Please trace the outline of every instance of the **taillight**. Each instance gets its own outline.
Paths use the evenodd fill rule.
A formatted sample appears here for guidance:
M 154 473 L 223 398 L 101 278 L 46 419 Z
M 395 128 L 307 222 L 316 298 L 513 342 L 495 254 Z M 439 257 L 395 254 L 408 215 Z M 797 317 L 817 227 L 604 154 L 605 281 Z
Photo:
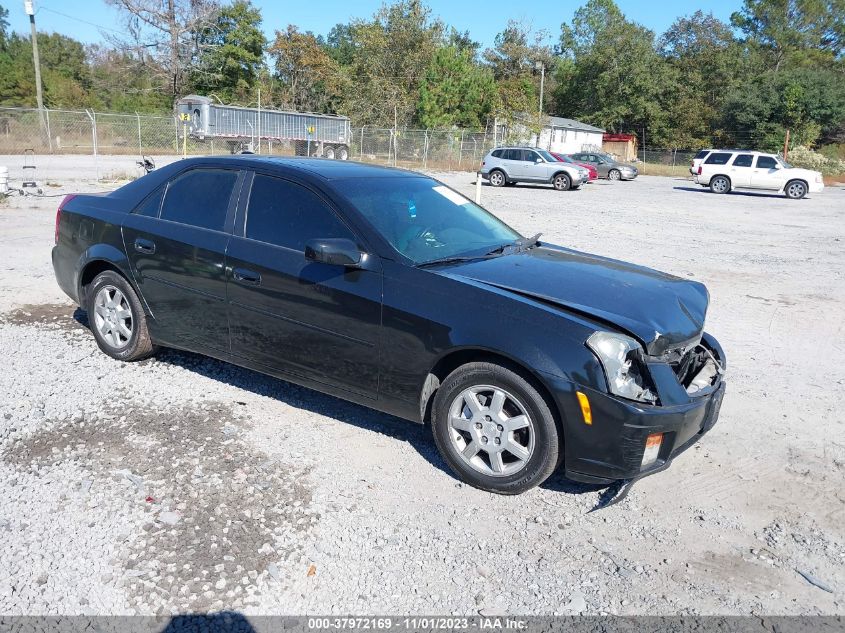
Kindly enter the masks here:
M 76 197 L 76 194 L 67 194 L 63 199 L 58 208 L 56 213 L 55 228 L 55 233 L 54 237 L 55 241 L 55 244 L 58 244 L 59 238 L 59 230 L 61 214 L 64 206 L 71 200 Z
M 702 167 L 700 164 L 697 171 L 698 176 L 702 174 Z

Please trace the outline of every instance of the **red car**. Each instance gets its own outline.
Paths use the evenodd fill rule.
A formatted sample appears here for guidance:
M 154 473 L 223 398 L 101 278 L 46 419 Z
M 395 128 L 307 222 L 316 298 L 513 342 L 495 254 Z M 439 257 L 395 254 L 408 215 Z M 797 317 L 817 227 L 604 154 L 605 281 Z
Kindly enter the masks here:
M 598 173 L 596 168 L 592 165 L 588 163 L 583 163 L 577 162 L 567 155 L 553 152 L 550 152 L 552 156 L 561 162 L 565 162 L 574 164 L 589 170 L 589 175 L 588 182 L 598 179 Z

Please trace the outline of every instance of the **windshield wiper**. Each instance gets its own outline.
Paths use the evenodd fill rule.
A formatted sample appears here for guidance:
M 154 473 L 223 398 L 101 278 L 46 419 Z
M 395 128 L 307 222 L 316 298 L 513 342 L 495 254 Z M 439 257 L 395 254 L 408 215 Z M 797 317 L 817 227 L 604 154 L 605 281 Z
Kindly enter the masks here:
M 484 255 L 468 256 L 449 256 L 420 263 L 415 266 L 418 268 L 422 268 L 437 265 L 472 261 L 485 259 L 489 259 L 498 255 L 498 253 L 492 252 Z
M 511 249 L 516 253 L 528 250 L 536 246 L 539 238 L 543 233 L 538 233 L 530 238 L 521 237 L 511 243 L 500 246 L 492 250 L 487 254 L 500 254 L 505 252 L 506 250 Z

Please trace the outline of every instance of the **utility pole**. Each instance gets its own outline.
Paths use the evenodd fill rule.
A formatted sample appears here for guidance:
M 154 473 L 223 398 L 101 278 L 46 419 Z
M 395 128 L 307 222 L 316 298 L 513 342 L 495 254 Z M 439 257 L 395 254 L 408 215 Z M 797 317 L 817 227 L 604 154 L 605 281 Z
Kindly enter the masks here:
M 544 65 L 542 61 L 536 62 L 536 66 L 541 72 L 540 90 L 538 116 L 537 147 L 540 147 L 540 137 L 543 125 L 542 123 L 543 111 L 544 85 Z
M 49 145 L 50 142 L 49 134 L 44 115 L 44 110 L 40 64 L 37 39 L 37 34 L 35 22 L 35 12 L 33 0 L 24 0 L 24 9 L 29 18 L 31 29 L 31 40 L 35 77 L 37 106 L 39 113 L 39 118 L 43 134 L 47 139 Z
M 33 60 L 35 72 L 37 106 L 39 110 L 44 110 L 41 77 L 35 20 L 34 0 L 25 0 L 24 5 L 25 11 L 29 17 L 31 29 L 31 39 L 33 55 Z
M 784 162 L 788 161 L 789 140 L 790 138 L 790 130 L 787 128 L 785 136 L 784 146 L 783 153 L 783 158 Z

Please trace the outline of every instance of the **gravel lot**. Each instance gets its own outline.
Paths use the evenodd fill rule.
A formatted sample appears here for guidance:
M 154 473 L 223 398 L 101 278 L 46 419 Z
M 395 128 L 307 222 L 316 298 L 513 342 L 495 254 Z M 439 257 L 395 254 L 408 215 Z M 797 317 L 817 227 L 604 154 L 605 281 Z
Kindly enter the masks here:
M 138 364 L 121 364 L 100 353 L 86 327 L 86 314 L 69 303 L 55 284 L 50 261 L 57 198 L 12 197 L 0 206 L 0 343 L 4 361 L 0 390 L 0 614 L 144 614 L 231 609 L 248 614 L 338 613 L 701 614 L 845 614 L 845 416 L 842 412 L 845 305 L 845 189 L 836 186 L 801 202 L 765 195 L 713 196 L 685 179 L 642 177 L 633 182 L 593 183 L 574 193 L 529 186 L 483 190 L 483 203 L 526 235 L 541 231 L 547 240 L 705 281 L 713 297 L 707 326 L 729 355 L 729 388 L 719 425 L 664 473 L 642 481 L 620 505 L 587 515 L 602 490 L 555 478 L 518 498 L 494 496 L 462 485 L 445 469 L 427 429 L 237 367 L 171 350 Z M 98 190 L 90 157 L 61 157 L 38 163 L 46 195 Z M 101 162 L 101 173 L 134 173 L 133 158 L 114 157 Z M 451 173 L 437 177 L 472 196 L 474 175 Z M 17 159 L 0 158 L 18 179 Z

